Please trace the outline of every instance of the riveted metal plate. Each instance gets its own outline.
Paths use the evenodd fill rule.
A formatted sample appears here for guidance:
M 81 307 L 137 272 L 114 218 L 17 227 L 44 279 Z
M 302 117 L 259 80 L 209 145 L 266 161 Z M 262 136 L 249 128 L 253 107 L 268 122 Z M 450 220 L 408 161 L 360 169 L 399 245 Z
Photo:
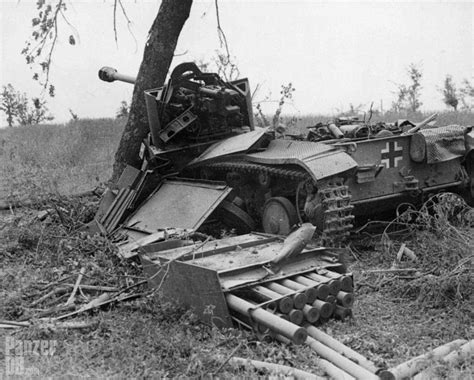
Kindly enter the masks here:
M 310 173 L 315 180 L 318 180 L 342 173 L 353 168 L 357 167 L 357 163 L 344 151 L 325 144 L 311 142 L 307 142 L 283 140 L 272 140 L 265 151 L 246 155 L 245 158 L 250 161 L 258 163 L 274 165 L 283 165 L 292 164 L 300 166 Z
M 202 164 L 204 162 L 216 159 L 220 157 L 235 153 L 244 152 L 250 149 L 254 145 L 264 138 L 267 128 L 257 128 L 253 131 L 237 135 L 215 143 L 208 148 L 198 157 L 191 162 L 190 165 Z
M 226 197 L 232 189 L 220 182 L 203 181 L 167 180 L 159 187 L 157 191 L 148 198 L 127 221 L 126 226 L 132 227 L 147 231 L 153 231 L 170 227 L 190 229 L 196 230 L 215 209 Z

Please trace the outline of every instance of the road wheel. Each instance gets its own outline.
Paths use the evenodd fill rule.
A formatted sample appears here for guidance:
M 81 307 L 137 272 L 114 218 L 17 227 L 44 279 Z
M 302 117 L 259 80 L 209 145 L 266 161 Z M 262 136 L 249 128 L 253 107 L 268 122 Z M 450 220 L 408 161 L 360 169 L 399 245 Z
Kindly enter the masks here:
M 283 235 L 288 235 L 292 227 L 298 222 L 298 218 L 296 210 L 292 203 L 287 198 L 281 197 L 272 197 L 265 202 L 262 220 L 263 229 L 267 233 Z

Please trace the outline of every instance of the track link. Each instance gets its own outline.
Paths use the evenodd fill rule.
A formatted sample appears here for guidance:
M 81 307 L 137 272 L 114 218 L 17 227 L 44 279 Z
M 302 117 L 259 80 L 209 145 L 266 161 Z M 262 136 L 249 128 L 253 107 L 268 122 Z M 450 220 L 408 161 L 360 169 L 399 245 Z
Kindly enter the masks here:
M 321 235 L 323 245 L 326 246 L 338 247 L 343 245 L 349 235 L 350 231 L 353 227 L 354 216 L 352 214 L 351 196 L 348 187 L 344 185 L 342 179 L 337 179 L 327 183 L 319 189 L 324 215 L 324 220 L 323 229 Z M 261 173 L 274 177 L 283 178 L 287 180 L 306 181 L 312 181 L 310 174 L 302 169 L 297 168 L 293 169 L 284 168 L 248 162 L 243 160 L 232 160 L 228 161 L 207 164 L 201 167 L 216 172 L 227 173 L 232 171 L 246 174 L 257 175 Z
M 319 189 L 321 195 L 324 214 L 324 226 L 322 234 L 322 242 L 324 246 L 333 246 L 337 247 L 343 245 L 347 239 L 353 226 L 354 215 L 353 217 L 352 212 L 354 206 L 350 204 L 351 198 L 348 187 L 343 184 L 342 180 L 338 180 L 333 182 L 329 182 L 326 187 Z
M 309 174 L 302 170 L 294 169 L 289 169 L 279 168 L 272 166 L 259 164 L 243 161 L 229 161 L 225 162 L 221 162 L 208 164 L 203 167 L 206 168 L 217 171 L 225 171 L 223 172 L 233 171 L 242 172 L 248 174 L 258 174 L 263 172 L 272 176 L 288 178 L 298 180 L 302 180 L 310 178 Z

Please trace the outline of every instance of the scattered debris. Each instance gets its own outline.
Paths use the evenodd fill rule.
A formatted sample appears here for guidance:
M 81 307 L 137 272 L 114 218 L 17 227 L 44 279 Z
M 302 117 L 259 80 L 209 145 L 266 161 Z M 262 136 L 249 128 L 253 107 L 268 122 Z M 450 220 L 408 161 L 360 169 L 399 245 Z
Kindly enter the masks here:
M 78 290 L 83 277 L 86 271 L 86 267 L 82 267 L 79 274 L 70 296 L 65 304 L 66 306 L 71 304 L 74 303 L 74 299 L 77 291 Z
M 472 370 L 472 364 L 474 357 L 474 340 L 471 340 L 460 347 L 450 352 L 450 353 L 436 361 L 435 363 L 430 363 L 428 367 L 422 371 L 416 374 L 413 378 L 415 380 L 430 380 L 436 377 L 436 366 L 448 365 L 449 366 L 455 366 L 460 364 L 464 362 L 467 366 L 471 366 Z
M 431 360 L 435 360 L 443 358 L 451 352 L 458 349 L 468 341 L 459 339 L 439 347 L 425 354 L 416 357 L 395 367 L 380 372 L 379 376 L 383 380 L 400 380 L 411 377 L 430 365 Z M 467 349 L 470 350 L 473 345 L 469 345 Z
M 53 319 L 40 319 L 33 322 L 22 322 L 12 321 L 0 320 L 0 328 L 7 329 L 15 329 L 25 327 L 34 327 L 40 329 L 56 330 L 57 329 L 85 329 L 94 328 L 98 326 L 98 321 L 72 321 L 58 322 Z
M 256 360 L 247 359 L 239 357 L 231 357 L 228 361 L 229 364 L 240 366 L 248 366 L 253 367 L 259 369 L 264 369 L 268 371 L 277 375 L 291 376 L 293 378 L 303 380 L 303 379 L 318 380 L 322 380 L 326 378 L 318 376 L 308 372 L 291 367 L 279 364 L 270 363 Z

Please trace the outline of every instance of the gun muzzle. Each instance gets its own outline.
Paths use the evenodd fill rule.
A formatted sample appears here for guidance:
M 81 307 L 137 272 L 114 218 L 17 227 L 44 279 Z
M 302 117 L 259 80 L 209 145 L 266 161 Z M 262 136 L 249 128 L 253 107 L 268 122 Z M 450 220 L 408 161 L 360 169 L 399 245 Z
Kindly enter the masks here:
M 99 78 L 104 81 L 109 82 L 113 82 L 116 80 L 128 83 L 134 84 L 136 80 L 136 77 L 134 77 L 122 74 L 118 72 L 115 68 L 107 67 L 103 67 L 99 70 L 98 74 Z

